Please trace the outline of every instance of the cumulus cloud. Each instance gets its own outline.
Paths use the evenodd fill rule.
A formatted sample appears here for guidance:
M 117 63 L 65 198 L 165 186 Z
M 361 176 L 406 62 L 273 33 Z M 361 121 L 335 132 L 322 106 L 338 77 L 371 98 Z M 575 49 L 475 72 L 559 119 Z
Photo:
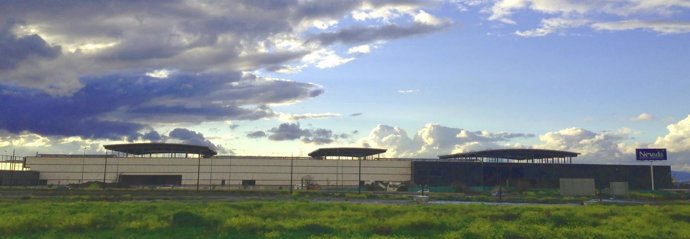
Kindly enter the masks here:
M 599 132 L 593 132 L 585 129 L 573 127 L 546 133 L 539 136 L 541 143 L 533 147 L 539 148 L 571 151 L 576 152 L 581 154 L 577 161 L 583 163 L 634 163 L 634 150 L 637 145 L 625 142 L 631 138 L 631 131 L 626 129 L 614 132 L 607 131 Z
M 653 147 L 662 148 L 667 148 L 669 152 L 669 160 L 674 170 L 681 171 L 690 171 L 690 114 L 686 118 L 667 126 L 668 133 L 657 138 L 654 143 L 649 146 Z
M 202 133 L 187 129 L 183 128 L 176 128 L 169 132 L 167 137 L 163 140 L 168 143 L 178 143 L 195 145 L 206 146 L 215 151 L 226 154 L 231 153 L 232 155 L 232 151 L 225 148 L 219 144 L 215 144 L 205 137 Z
M 686 165 L 690 163 L 690 115 L 684 119 L 677 122 L 678 123 L 671 124 L 667 126 L 668 133 L 665 135 L 657 138 L 653 145 L 654 146 L 667 148 L 669 151 L 677 153 L 684 154 L 684 161 L 686 161 Z
M 370 131 L 370 135 L 359 142 L 364 146 L 385 148 L 388 149 L 386 155 L 390 157 L 435 157 L 439 155 L 485 149 L 506 147 L 506 143 L 513 138 L 524 138 L 535 137 L 531 134 L 499 132 L 495 133 L 487 131 L 472 131 L 435 124 L 427 124 L 417 131 L 415 135 L 409 137 L 406 131 L 398 127 L 383 125 L 379 125 Z
M 634 121 L 651 121 L 655 119 L 656 118 L 652 115 L 647 113 L 641 113 L 640 115 L 633 117 L 629 120 Z

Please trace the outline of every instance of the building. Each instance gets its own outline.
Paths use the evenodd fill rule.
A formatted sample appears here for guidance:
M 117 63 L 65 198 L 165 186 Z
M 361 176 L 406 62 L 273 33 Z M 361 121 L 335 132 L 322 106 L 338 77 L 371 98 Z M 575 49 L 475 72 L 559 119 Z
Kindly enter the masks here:
M 508 149 L 480 151 L 440 156 L 436 159 L 396 159 L 379 157 L 386 149 L 358 148 L 322 148 L 310 153 L 308 157 L 219 156 L 208 147 L 182 144 L 144 143 L 133 144 L 106 145 L 106 153 L 102 155 L 67 155 L 41 154 L 24 158 L 22 170 L 31 172 L 23 182 L 55 185 L 85 183 L 94 181 L 118 184 L 123 186 L 172 185 L 189 188 L 249 188 L 275 190 L 292 188 L 355 189 L 365 183 L 369 184 L 374 182 L 409 183 L 434 186 L 446 186 L 461 184 L 469 187 L 524 186 L 535 188 L 558 188 L 559 178 L 594 178 L 598 188 L 605 188 L 612 182 L 628 182 L 631 190 L 651 189 L 649 166 L 637 165 L 612 165 L 572 164 L 573 159 L 579 155 L 573 152 L 535 149 Z M 669 166 L 654 166 L 655 188 L 672 188 L 672 181 Z
M 25 166 L 40 173 L 41 184 L 67 184 L 97 181 L 108 183 L 117 183 L 124 186 L 157 185 L 175 185 L 187 187 L 219 187 L 236 188 L 247 187 L 271 189 L 298 187 L 317 186 L 323 188 L 357 187 L 359 181 L 370 182 L 375 181 L 398 182 L 406 182 L 410 180 L 410 165 L 408 160 L 387 160 L 377 156 L 386 151 L 382 149 L 350 148 L 323 148 L 310 153 L 310 157 L 263 157 L 241 156 L 216 156 L 216 152 L 204 146 L 176 144 L 148 143 L 140 144 L 106 145 L 106 149 L 113 152 L 102 155 L 59 155 L 41 154 L 26 158 Z

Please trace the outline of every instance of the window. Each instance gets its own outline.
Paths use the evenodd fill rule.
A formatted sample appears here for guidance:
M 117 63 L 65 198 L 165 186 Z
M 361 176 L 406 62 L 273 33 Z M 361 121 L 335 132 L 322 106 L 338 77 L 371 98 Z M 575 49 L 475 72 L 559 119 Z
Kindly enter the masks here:
M 256 181 L 254 180 L 242 180 L 242 186 L 254 186 L 256 185 Z

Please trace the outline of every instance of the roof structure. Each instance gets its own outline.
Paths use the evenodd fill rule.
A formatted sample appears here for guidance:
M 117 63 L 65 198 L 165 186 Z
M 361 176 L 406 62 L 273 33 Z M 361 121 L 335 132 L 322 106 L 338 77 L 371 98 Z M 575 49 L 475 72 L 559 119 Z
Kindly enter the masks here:
M 359 158 L 384 153 L 388 150 L 384 149 L 372 148 L 365 148 L 343 147 L 336 148 L 320 148 L 308 154 L 309 156 L 314 158 L 332 156 L 358 157 Z
M 203 155 L 205 157 L 210 157 L 218 154 L 213 150 L 206 146 L 183 144 L 159 143 L 134 143 L 132 144 L 123 144 L 105 145 L 104 147 L 109 150 L 130 154 L 137 155 L 151 154 L 166 153 L 174 153 L 197 154 Z
M 497 149 L 493 150 L 489 150 L 443 155 L 439 156 L 439 159 L 453 159 L 476 160 L 482 160 L 486 158 L 491 159 L 523 160 L 529 160 L 532 162 L 535 160 L 542 160 L 539 162 L 544 162 L 549 160 L 557 162 L 567 159 L 572 160 L 572 157 L 577 157 L 579 153 L 555 150 L 537 149 Z

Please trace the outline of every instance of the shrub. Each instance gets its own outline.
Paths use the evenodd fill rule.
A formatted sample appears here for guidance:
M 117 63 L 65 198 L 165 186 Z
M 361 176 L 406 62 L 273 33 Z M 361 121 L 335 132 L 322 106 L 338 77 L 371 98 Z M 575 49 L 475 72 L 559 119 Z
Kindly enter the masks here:
M 181 211 L 174 214 L 173 213 L 171 225 L 176 226 L 180 226 L 184 227 L 193 226 L 202 226 L 204 225 L 204 221 L 202 217 L 196 214 L 189 212 L 185 211 Z

